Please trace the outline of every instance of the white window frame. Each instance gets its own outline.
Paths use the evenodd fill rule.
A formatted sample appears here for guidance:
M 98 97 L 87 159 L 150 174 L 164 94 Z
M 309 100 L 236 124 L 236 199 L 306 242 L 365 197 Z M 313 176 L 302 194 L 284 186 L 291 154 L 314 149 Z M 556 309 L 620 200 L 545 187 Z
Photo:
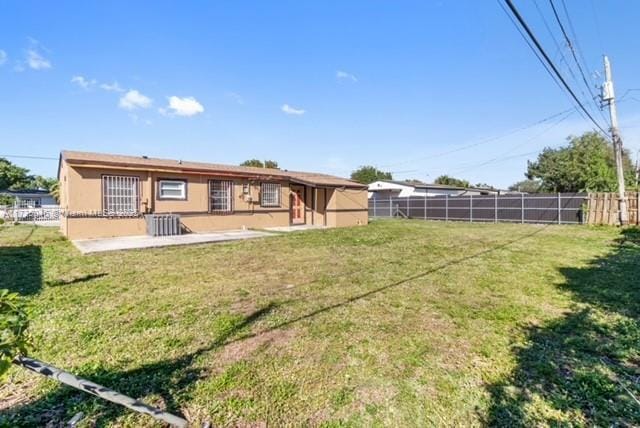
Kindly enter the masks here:
M 227 180 L 219 180 L 209 180 L 209 196 L 210 212 L 215 213 L 233 213 L 233 189 L 234 185 L 233 181 Z M 215 198 L 219 198 L 218 202 L 222 202 L 223 208 L 214 208 L 218 204 L 214 200 Z
M 187 200 L 187 181 L 179 179 L 159 179 L 158 182 L 158 199 L 163 200 L 168 200 L 166 199 L 175 200 Z M 163 185 L 167 184 L 178 184 L 181 192 L 180 195 L 163 195 Z
M 281 183 L 274 183 L 264 182 L 261 183 L 260 198 L 260 203 L 261 207 L 281 207 Z
M 103 214 L 110 216 L 128 216 L 139 215 L 140 205 L 140 179 L 136 176 L 112 175 L 102 175 L 102 206 Z

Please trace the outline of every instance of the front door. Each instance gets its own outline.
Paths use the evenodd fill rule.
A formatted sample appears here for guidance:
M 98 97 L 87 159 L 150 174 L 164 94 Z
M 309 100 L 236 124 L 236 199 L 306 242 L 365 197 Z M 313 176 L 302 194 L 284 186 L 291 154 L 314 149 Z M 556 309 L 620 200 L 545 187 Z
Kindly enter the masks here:
M 290 206 L 291 212 L 291 224 L 301 224 L 305 223 L 304 191 L 303 187 L 293 187 L 292 185 L 291 190 Z

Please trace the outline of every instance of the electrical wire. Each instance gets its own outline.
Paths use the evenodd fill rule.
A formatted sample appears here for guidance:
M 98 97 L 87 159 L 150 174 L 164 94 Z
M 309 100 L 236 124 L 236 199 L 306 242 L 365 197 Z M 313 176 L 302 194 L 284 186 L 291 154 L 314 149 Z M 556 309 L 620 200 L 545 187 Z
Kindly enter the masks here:
M 578 53 L 583 63 L 586 64 L 586 61 L 579 48 L 577 37 L 569 16 L 564 0 L 562 2 L 565 14 L 570 27 L 574 42 L 570 38 L 560 17 L 556 8 L 553 0 L 549 0 L 550 5 L 557 23 L 572 55 L 574 61 L 582 78 L 582 80 L 590 95 L 591 95 L 591 99 L 594 103 L 604 122 L 608 124 L 608 122 L 601 109 L 600 109 L 596 100 L 597 98 L 592 89 L 590 84 L 589 84 L 582 65 L 578 57 Z
M 606 135 L 607 131 L 595 120 L 576 95 L 574 91 L 566 81 L 553 62 L 552 62 L 547 53 L 534 34 L 529 26 L 511 0 L 504 0 L 506 4 L 535 46 L 555 75 L 562 84 L 566 90 L 571 96 L 577 105 L 586 115 L 592 123 Z
M 525 34 L 520 26 L 519 26 L 503 4 L 501 0 L 496 0 L 502 9 L 507 17 L 512 23 L 525 42 L 548 74 L 569 102 L 585 121 L 589 121 L 589 119 L 582 110 L 578 109 L 573 103 L 573 100 L 565 90 L 565 89 L 551 70 L 548 65 L 543 59 L 540 54 L 532 44 L 528 37 Z M 597 132 L 602 134 L 606 139 L 610 140 L 609 135 L 600 131 L 596 127 L 592 128 Z
M 532 136 L 521 143 L 513 146 L 510 149 L 498 156 L 480 163 L 469 165 L 459 169 L 455 169 L 449 172 L 458 174 L 470 171 L 499 161 L 512 159 L 514 156 L 507 156 L 517 149 L 537 139 L 559 125 L 571 116 L 574 112 L 573 110 L 540 132 Z M 515 156 L 516 157 L 527 156 L 527 155 L 539 153 L 539 150 L 518 155 Z
M 569 112 L 575 111 L 574 107 L 554 114 L 527 125 L 507 131 L 506 133 L 490 137 L 453 149 L 421 157 L 411 159 L 377 166 L 380 168 L 387 168 L 430 159 L 442 157 L 448 155 L 493 142 L 539 125 L 559 117 Z
M 57 161 L 60 159 L 57 157 L 46 157 L 40 156 L 20 155 L 6 155 L 0 154 L 0 158 L 7 158 L 28 159 L 49 160 L 53 160 Z

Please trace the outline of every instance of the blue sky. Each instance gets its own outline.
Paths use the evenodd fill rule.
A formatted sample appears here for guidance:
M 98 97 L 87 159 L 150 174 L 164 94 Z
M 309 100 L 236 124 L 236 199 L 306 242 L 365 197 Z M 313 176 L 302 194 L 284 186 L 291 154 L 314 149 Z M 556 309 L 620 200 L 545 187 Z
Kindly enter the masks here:
M 530 152 L 561 144 L 567 135 L 580 133 L 591 128 L 577 113 L 556 118 L 519 132 L 513 131 L 570 108 L 571 104 L 538 63 L 495 0 L 469 1 L 369 1 L 87 2 L 3 1 L 0 25 L 0 155 L 56 156 L 63 148 L 236 164 L 250 157 L 276 159 L 283 168 L 326 172 L 344 176 L 361 164 L 372 164 L 394 172 L 396 178 L 417 178 L 429 181 L 444 173 L 504 187 L 522 178 Z M 639 1 L 565 0 L 590 73 L 602 70 L 601 56 L 605 51 L 612 59 L 617 95 L 640 86 L 640 38 L 636 27 L 640 19 Z M 640 147 L 640 100 L 640 92 L 631 91 L 618 107 L 625 145 L 635 153 Z M 531 0 L 515 2 L 575 88 L 557 50 Z M 57 162 L 48 160 L 11 159 L 39 174 L 54 176 Z M 561 38 L 546 0 L 537 0 L 556 38 Z M 569 50 L 564 46 L 559 50 L 569 59 Z

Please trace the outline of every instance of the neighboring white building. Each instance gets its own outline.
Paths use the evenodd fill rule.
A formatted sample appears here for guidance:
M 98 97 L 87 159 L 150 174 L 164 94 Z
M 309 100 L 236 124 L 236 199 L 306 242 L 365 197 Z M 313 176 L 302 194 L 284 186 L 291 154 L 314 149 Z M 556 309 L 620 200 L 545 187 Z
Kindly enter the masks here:
M 381 180 L 369 184 L 368 189 L 368 195 L 370 199 L 387 199 L 391 197 L 416 197 L 437 196 L 450 195 L 448 196 L 479 195 L 489 195 L 500 194 L 499 190 L 469 187 L 469 188 L 446 185 L 396 181 L 390 180 Z
M 22 209 L 45 208 L 43 209 L 52 208 L 58 208 L 58 204 L 50 193 L 46 190 L 32 189 L 26 190 L 10 190 L 0 191 L 0 194 L 10 196 L 15 199 L 15 208 Z

